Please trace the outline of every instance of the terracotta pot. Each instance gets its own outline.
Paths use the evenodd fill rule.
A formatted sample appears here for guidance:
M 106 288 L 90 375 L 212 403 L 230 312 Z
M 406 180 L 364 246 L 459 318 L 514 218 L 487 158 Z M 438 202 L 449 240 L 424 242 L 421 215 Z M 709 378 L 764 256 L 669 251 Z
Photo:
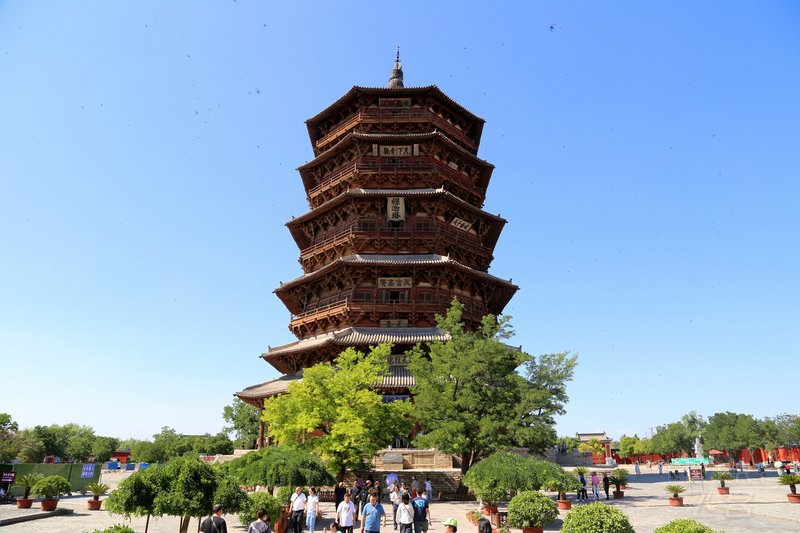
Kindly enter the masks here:
M 543 533 L 544 531 L 544 527 L 542 526 L 538 526 L 534 527 L 527 527 L 522 529 L 523 533 Z
M 572 500 L 567 499 L 563 500 L 558 499 L 557 502 L 558 509 L 563 510 L 570 510 L 572 506 Z
M 101 509 L 102 502 L 103 501 L 98 499 L 98 500 L 91 499 L 87 501 L 88 510 L 96 511 Z
M 800 494 L 788 493 L 787 492 L 787 496 L 789 503 L 796 503 L 800 504 Z
M 490 517 L 493 515 L 498 513 L 498 506 L 496 505 L 485 505 L 482 507 L 482 511 L 485 516 Z
M 669 498 L 668 499 L 671 507 L 672 506 L 683 506 L 683 498 L 681 497 L 671 497 Z
M 612 491 L 613 497 L 615 499 L 619 499 L 624 498 L 624 491 L 620 490 L 620 491 L 613 490 L 615 491 Z
M 53 499 L 49 500 L 45 499 L 40 502 L 42 512 L 43 511 L 52 511 L 56 509 L 59 501 L 58 499 Z
M 728 487 L 717 487 L 717 490 L 720 495 L 729 495 L 730 488 Z
M 29 498 L 18 498 L 16 501 L 17 508 L 23 509 L 27 509 L 32 507 L 33 499 Z

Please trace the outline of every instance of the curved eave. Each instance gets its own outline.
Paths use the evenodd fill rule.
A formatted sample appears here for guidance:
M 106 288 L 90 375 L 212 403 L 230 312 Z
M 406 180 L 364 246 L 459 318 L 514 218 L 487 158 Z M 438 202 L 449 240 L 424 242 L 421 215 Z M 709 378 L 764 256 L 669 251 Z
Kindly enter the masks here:
M 395 95 L 402 96 L 431 93 L 438 97 L 444 102 L 450 105 L 457 111 L 463 114 L 478 126 L 476 143 L 480 141 L 480 135 L 485 120 L 467 109 L 450 97 L 435 85 L 421 87 L 392 88 L 380 87 L 370 87 L 354 86 L 345 94 L 315 116 L 305 120 L 313 142 L 313 127 L 331 116 L 336 110 L 361 94 L 390 97 Z

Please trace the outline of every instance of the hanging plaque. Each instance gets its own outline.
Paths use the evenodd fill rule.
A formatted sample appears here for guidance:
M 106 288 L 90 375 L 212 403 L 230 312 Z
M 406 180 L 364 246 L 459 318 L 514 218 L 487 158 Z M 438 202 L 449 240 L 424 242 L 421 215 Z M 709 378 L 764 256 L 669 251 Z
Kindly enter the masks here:
M 392 146 L 385 146 L 381 145 L 380 148 L 380 156 L 399 157 L 404 157 L 411 156 L 413 152 L 413 148 L 412 145 Z
M 407 288 L 412 286 L 412 277 L 379 277 L 378 280 L 378 286 L 381 288 Z
M 451 221 L 451 225 L 457 228 L 465 231 L 469 231 L 471 228 L 472 224 L 468 222 L 456 217 Z
M 404 197 L 389 197 L 387 200 L 387 220 L 392 221 L 404 221 L 405 217 Z

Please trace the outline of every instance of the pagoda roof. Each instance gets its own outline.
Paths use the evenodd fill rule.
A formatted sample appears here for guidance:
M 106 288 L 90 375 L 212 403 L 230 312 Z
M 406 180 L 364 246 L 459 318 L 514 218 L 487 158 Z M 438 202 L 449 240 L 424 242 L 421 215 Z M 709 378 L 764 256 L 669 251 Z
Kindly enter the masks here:
M 284 393 L 288 390 L 288 386 L 293 382 L 302 380 L 303 370 L 300 370 L 294 373 L 285 375 L 273 380 L 266 381 L 246 388 L 239 392 L 235 393 L 235 396 L 252 405 L 260 405 L 264 399 Z M 405 365 L 392 365 L 389 369 L 389 373 L 383 377 L 380 384 L 378 385 L 378 389 L 407 389 L 415 385 L 415 381 L 412 374 Z
M 442 187 L 437 189 L 431 188 L 407 189 L 350 189 L 320 205 L 316 208 L 285 223 L 289 228 L 311 219 L 343 203 L 349 198 L 376 197 L 389 197 L 402 196 L 429 197 L 442 196 L 452 201 L 468 211 L 479 214 L 484 217 L 499 222 L 506 223 L 507 221 L 498 215 L 494 215 L 469 203 Z
M 341 264 L 353 264 L 371 266 L 413 266 L 448 265 L 468 273 L 517 291 L 518 287 L 510 282 L 481 271 L 473 269 L 454 260 L 447 256 L 436 254 L 355 254 L 348 256 L 343 256 L 313 272 L 308 273 L 283 284 L 272 292 L 279 293 L 308 281 L 322 277 Z
M 338 148 L 346 146 L 356 140 L 378 141 L 380 140 L 399 141 L 397 140 L 411 141 L 418 140 L 418 141 L 435 139 L 443 141 L 454 148 L 461 154 L 475 162 L 488 168 L 494 169 L 494 165 L 480 158 L 473 153 L 454 142 L 444 133 L 435 128 L 433 131 L 424 133 L 364 133 L 351 131 L 329 149 L 319 155 L 312 160 L 296 168 L 297 171 L 303 171 L 314 167 L 337 155 Z
M 343 347 L 356 346 L 375 346 L 382 343 L 403 344 L 415 344 L 420 342 L 449 341 L 449 335 L 434 327 L 424 328 L 414 327 L 408 328 L 362 327 L 351 326 L 347 328 L 310 337 L 277 347 L 272 347 L 260 356 L 266 360 L 276 356 L 303 352 L 327 346 L 339 346 Z
M 349 100 L 353 99 L 362 94 L 369 95 L 375 95 L 387 97 L 406 97 L 412 95 L 419 95 L 427 93 L 431 93 L 452 106 L 457 110 L 465 114 L 469 119 L 482 124 L 486 122 L 484 119 L 476 115 L 451 98 L 435 85 L 422 87 L 394 88 L 353 86 L 349 91 L 322 111 L 313 117 L 306 120 L 309 131 L 313 138 L 312 128 L 314 124 L 321 122 L 331 116 L 336 110 Z

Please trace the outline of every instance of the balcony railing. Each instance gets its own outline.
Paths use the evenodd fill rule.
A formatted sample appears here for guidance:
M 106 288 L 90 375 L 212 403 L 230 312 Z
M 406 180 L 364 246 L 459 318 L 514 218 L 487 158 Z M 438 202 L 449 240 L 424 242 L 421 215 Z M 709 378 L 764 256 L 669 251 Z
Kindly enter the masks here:
M 294 327 L 337 314 L 341 314 L 349 311 L 387 313 L 399 311 L 403 313 L 442 313 L 450 304 L 453 294 L 429 294 L 429 299 L 394 299 L 382 296 L 375 298 L 337 296 L 335 300 L 331 302 L 331 298 L 320 300 L 320 305 L 308 304 L 304 312 L 292 315 L 290 327 Z M 476 300 L 459 296 L 459 300 L 464 306 L 464 312 L 466 316 L 478 320 L 487 313 L 486 306 L 483 302 Z M 383 292 L 387 289 L 372 289 L 377 292 Z M 359 293 L 366 292 L 363 288 L 357 289 Z
M 429 110 L 417 108 L 405 109 L 371 108 L 366 108 L 357 112 L 340 122 L 337 126 L 315 142 L 316 149 L 320 149 L 343 136 L 361 122 L 384 121 L 390 119 L 396 122 L 429 122 L 446 133 L 450 137 L 455 139 L 472 151 L 477 151 L 477 143 L 456 126 L 437 114 Z

